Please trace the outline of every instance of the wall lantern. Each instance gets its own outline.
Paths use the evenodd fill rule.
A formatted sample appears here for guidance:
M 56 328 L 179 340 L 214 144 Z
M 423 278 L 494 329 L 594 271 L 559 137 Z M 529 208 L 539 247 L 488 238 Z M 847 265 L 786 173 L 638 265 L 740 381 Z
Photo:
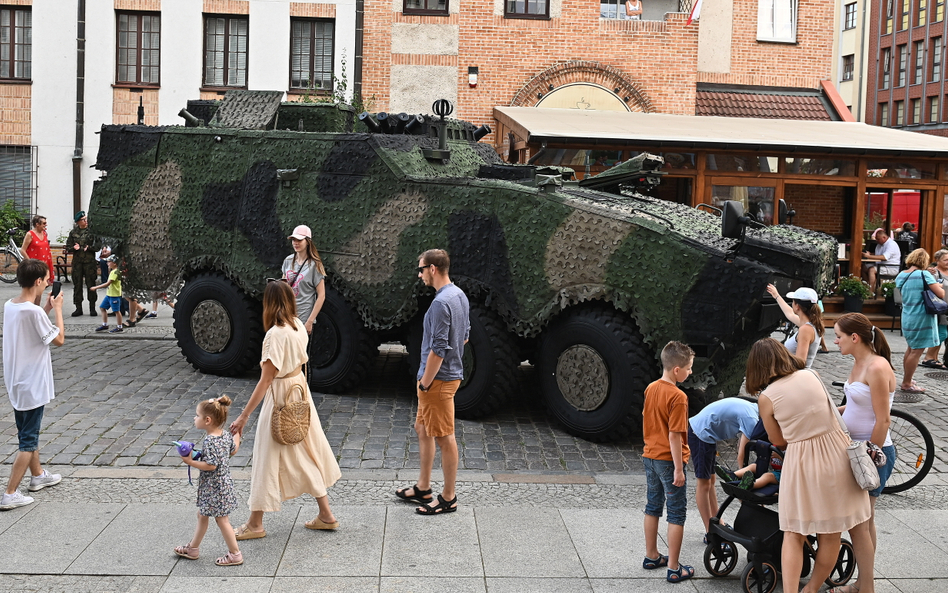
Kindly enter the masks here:
M 477 66 L 472 66 L 468 68 L 469 88 L 476 88 L 478 79 L 479 69 Z

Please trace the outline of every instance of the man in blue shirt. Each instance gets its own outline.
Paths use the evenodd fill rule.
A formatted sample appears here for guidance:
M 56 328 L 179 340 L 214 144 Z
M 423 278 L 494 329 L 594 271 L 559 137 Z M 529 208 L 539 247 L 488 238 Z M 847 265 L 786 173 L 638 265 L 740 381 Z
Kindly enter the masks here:
M 418 274 L 424 283 L 436 290 L 435 298 L 425 314 L 420 363 L 417 378 L 418 409 L 415 426 L 419 439 L 420 469 L 419 478 L 414 486 L 397 490 L 395 495 L 404 500 L 422 503 L 415 511 L 426 516 L 457 511 L 457 500 L 455 487 L 459 456 L 454 430 L 454 397 L 463 378 L 463 352 L 470 333 L 469 304 L 466 296 L 449 278 L 450 257 L 444 250 L 432 249 L 419 256 Z M 444 486 L 436 501 L 432 497 L 430 481 L 437 444 L 441 451 Z
M 710 518 L 718 513 L 718 506 L 715 487 L 715 473 L 716 445 L 717 441 L 729 440 L 741 435 L 738 450 L 738 464 L 742 464 L 744 447 L 759 419 L 759 412 L 756 405 L 743 399 L 735 397 L 727 397 L 709 404 L 696 415 L 690 418 L 688 439 L 696 480 L 696 503 L 707 533 Z

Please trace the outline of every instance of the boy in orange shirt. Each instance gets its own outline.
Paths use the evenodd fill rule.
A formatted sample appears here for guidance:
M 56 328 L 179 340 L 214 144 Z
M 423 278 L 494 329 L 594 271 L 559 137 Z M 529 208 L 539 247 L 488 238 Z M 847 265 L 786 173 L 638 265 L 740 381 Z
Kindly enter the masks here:
M 678 564 L 687 507 L 684 467 L 690 456 L 687 440 L 688 426 L 688 398 L 676 385 L 684 381 L 691 375 L 694 353 L 687 345 L 673 340 L 666 345 L 661 354 L 664 375 L 645 389 L 645 401 L 643 409 L 643 436 L 645 445 L 643 459 L 647 481 L 647 499 L 644 522 L 646 553 L 642 568 L 653 569 L 668 566 L 666 581 L 676 583 L 692 578 L 695 567 Z M 668 556 L 661 555 L 657 549 L 658 525 L 667 498 Z

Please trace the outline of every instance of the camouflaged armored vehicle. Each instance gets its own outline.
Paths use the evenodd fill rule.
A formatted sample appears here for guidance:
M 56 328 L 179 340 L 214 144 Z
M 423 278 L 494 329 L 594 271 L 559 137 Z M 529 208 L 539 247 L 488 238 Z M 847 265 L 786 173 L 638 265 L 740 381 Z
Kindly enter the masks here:
M 662 159 L 645 155 L 583 182 L 571 181 L 571 170 L 504 164 L 491 146 L 477 142 L 484 132 L 463 121 L 446 120 L 443 147 L 439 149 L 439 120 L 432 116 L 357 116 L 349 106 L 280 104 L 280 93 L 229 94 L 221 103 L 190 102 L 187 126 L 103 125 L 96 167 L 104 173 L 94 189 L 89 215 L 94 232 L 106 237 L 127 263 L 126 285 L 134 290 L 163 290 L 183 283 L 174 314 L 176 337 L 186 359 L 203 372 L 231 375 L 257 369 L 263 333 L 259 300 L 268 277 L 275 277 L 290 247 L 286 237 L 297 224 L 309 224 L 327 269 L 327 298 L 316 324 L 312 380 L 314 390 L 345 393 L 364 378 L 381 342 L 399 341 L 408 345 L 412 366 L 418 363 L 421 318 L 432 296 L 416 276 L 417 256 L 427 248 L 444 247 L 452 254 L 451 277 L 471 298 L 471 339 L 465 354 L 466 380 L 456 397 L 459 416 L 480 417 L 501 407 L 505 399 L 520 397 L 517 369 L 524 359 L 536 364 L 539 388 L 552 414 L 573 434 L 596 440 L 619 438 L 640 424 L 644 388 L 660 374 L 659 351 L 672 338 L 690 344 L 697 354 L 689 388 L 737 394 L 750 345 L 775 327 L 781 314 L 764 289 L 769 281 L 786 291 L 801 285 L 827 289 L 835 260 L 835 242 L 824 235 L 789 226 L 748 229 L 744 240 L 722 237 L 720 219 L 711 214 L 638 194 L 627 185 L 657 183 Z

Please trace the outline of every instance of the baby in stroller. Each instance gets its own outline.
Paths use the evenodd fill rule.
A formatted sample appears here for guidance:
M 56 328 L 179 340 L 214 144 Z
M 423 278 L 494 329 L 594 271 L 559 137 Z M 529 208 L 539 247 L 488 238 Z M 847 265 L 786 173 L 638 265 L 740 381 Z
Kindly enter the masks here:
M 758 422 L 745 448 L 745 459 L 738 460 L 742 467 L 735 472 L 719 466 L 715 470 L 722 479 L 722 487 L 727 497 L 715 517 L 711 517 L 708 535 L 708 543 L 704 555 L 705 568 L 713 577 L 725 577 L 736 568 L 739 555 L 737 544 L 747 549 L 748 562 L 741 575 L 742 590 L 748 593 L 773 593 L 779 580 L 783 534 L 780 530 L 778 512 L 768 507 L 778 502 L 779 476 L 783 458 L 782 452 L 769 442 L 762 422 Z M 832 586 L 839 586 L 849 581 L 855 570 L 854 554 L 851 543 L 843 539 L 836 567 L 826 582 Z M 816 554 L 816 537 L 811 535 L 806 539 L 802 577 L 810 573 Z M 732 527 L 723 521 L 724 513 L 736 498 L 741 503 Z M 755 463 L 747 463 L 751 455 L 756 455 Z

